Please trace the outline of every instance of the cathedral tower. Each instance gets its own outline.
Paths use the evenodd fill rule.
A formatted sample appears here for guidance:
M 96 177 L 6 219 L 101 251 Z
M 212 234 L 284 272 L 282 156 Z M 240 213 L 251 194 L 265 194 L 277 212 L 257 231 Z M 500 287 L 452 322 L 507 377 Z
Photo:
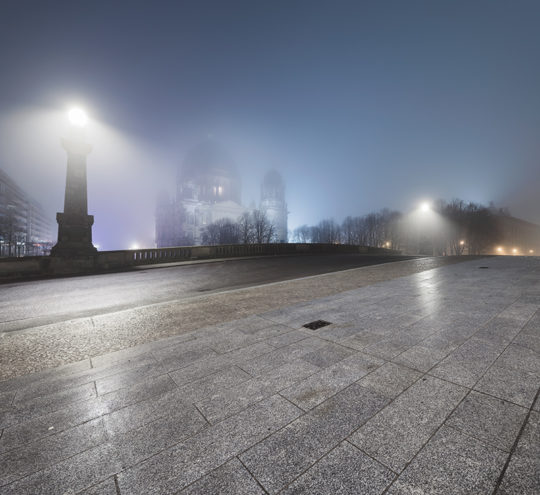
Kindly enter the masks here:
M 276 170 L 271 170 L 265 176 L 261 186 L 261 210 L 265 212 L 268 218 L 275 228 L 276 234 L 276 238 L 278 242 L 287 242 L 288 232 L 288 225 L 287 227 L 288 216 L 287 205 L 285 199 L 285 184 L 280 174 Z

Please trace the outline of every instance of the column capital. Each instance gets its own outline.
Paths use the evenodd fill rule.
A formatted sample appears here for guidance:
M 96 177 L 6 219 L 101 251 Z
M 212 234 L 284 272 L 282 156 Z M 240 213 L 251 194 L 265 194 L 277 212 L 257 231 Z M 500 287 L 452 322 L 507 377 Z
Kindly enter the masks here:
M 92 149 L 92 145 L 81 140 L 69 138 L 62 138 L 61 141 L 62 146 L 69 154 L 85 156 L 89 154 Z

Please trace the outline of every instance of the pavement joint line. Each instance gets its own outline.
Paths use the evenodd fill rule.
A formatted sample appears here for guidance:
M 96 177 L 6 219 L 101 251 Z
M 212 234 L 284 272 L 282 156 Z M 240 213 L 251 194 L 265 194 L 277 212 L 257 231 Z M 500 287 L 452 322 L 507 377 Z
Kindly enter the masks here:
M 295 477 L 281 489 L 278 493 L 283 491 L 287 488 L 294 484 L 294 482 L 301 478 L 305 474 L 318 463 L 332 452 L 338 448 L 342 443 L 348 441 L 345 439 L 340 441 L 333 447 L 327 452 L 317 459 L 297 476 Z M 356 446 L 352 446 L 356 448 Z
M 394 474 L 395 478 L 396 478 L 401 474 L 397 472 L 393 469 L 387 466 L 379 460 L 372 456 L 372 455 L 365 451 L 360 447 L 356 445 L 349 440 L 350 436 L 343 440 L 358 450 L 384 468 L 388 470 L 392 473 Z
M 277 396 L 278 395 L 286 401 L 293 405 L 294 407 L 299 409 L 302 411 L 302 415 L 298 417 L 304 416 L 303 415 L 308 413 L 311 410 L 305 410 L 300 406 L 291 401 L 291 400 L 282 394 L 281 392 L 286 388 L 288 387 L 285 387 L 277 392 Z M 326 400 L 322 402 L 324 402 L 328 399 L 324 399 Z
M 528 411 L 526 416 L 523 421 L 521 427 L 509 453 L 505 463 L 498 478 L 494 489 L 491 495 L 495 495 L 499 491 L 500 487 L 512 458 L 521 438 L 525 428 L 529 422 L 530 416 L 539 397 L 540 393 L 540 387 L 536 393 L 535 397 Z
M 249 469 L 248 466 L 245 465 L 240 458 L 240 455 L 236 455 L 235 457 L 241 464 L 244 468 L 250 475 L 261 489 L 262 489 L 265 494 L 267 494 L 269 493 L 259 481 L 255 476 Z
M 207 418 L 200 409 L 195 402 L 192 402 L 193 407 L 199 412 L 202 417 L 206 422 L 208 426 L 211 426 L 211 424 Z

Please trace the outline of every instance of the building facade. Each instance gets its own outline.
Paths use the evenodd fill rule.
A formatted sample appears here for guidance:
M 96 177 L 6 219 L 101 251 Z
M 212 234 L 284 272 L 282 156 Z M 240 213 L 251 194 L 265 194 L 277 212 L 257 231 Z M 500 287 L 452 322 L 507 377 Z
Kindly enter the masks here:
M 14 256 L 43 255 L 48 254 L 54 241 L 53 228 L 53 222 L 38 203 L 31 198 L 4 172 L 0 169 L 0 256 Z
M 163 247 L 187 245 L 201 245 L 205 228 L 218 220 L 226 219 L 236 222 L 242 215 L 250 210 L 241 203 L 242 184 L 236 166 L 226 149 L 214 140 L 210 139 L 192 149 L 187 155 L 178 171 L 175 197 L 171 199 L 165 192 L 158 197 L 156 212 L 156 247 Z M 261 187 L 261 200 L 260 209 L 265 212 L 274 226 L 277 241 L 287 242 L 287 209 L 285 199 L 285 187 L 281 176 L 273 170 L 267 174 Z

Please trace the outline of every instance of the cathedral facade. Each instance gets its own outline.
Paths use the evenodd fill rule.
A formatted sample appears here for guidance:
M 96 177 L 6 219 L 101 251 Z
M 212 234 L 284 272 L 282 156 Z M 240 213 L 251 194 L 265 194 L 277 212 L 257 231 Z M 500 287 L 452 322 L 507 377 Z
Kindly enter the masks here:
M 158 248 L 187 245 L 201 245 L 205 228 L 210 224 L 223 219 L 227 219 L 235 222 L 245 213 L 251 210 L 241 204 L 241 180 L 236 167 L 227 150 L 214 140 L 210 139 L 192 149 L 187 155 L 178 171 L 175 197 L 171 200 L 165 192 L 158 198 L 156 210 L 156 244 Z M 261 197 L 260 210 L 264 211 L 274 227 L 277 241 L 287 242 L 287 207 L 285 199 L 285 185 L 279 173 L 272 171 L 267 173 L 261 186 Z

